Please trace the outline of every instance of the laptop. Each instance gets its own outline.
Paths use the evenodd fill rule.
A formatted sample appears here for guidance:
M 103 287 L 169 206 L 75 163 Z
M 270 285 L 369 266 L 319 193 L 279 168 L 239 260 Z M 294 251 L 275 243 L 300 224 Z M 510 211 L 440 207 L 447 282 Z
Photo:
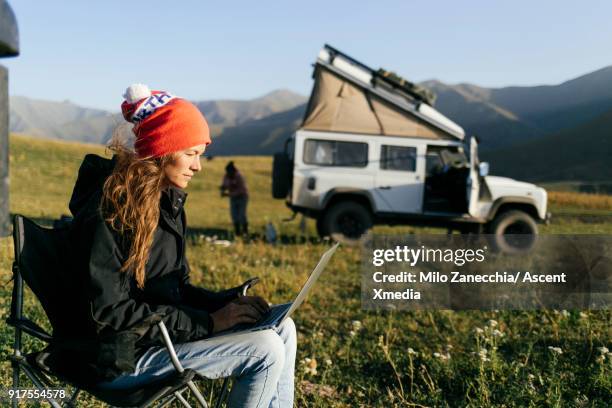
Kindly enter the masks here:
M 251 324 L 239 324 L 231 328 L 217 333 L 208 338 L 212 338 L 232 334 L 244 333 L 276 328 L 287 318 L 301 305 L 314 284 L 321 274 L 339 245 L 338 242 L 322 255 L 318 263 L 301 289 L 298 295 L 292 302 L 276 305 L 271 307 L 268 313 L 262 316 L 259 321 Z

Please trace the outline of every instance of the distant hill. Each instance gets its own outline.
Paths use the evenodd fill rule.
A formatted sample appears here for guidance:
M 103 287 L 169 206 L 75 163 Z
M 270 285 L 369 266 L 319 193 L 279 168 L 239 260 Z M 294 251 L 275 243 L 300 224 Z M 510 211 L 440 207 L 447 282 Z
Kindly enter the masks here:
M 490 90 L 485 88 L 478 88 L 471 85 L 462 84 L 458 85 L 449 85 L 433 80 L 421 84 L 436 93 L 437 97 L 435 108 L 465 128 L 467 134 L 477 134 L 482 141 L 481 148 L 485 150 L 498 148 L 502 146 L 506 146 L 539 137 L 545 134 L 540 129 L 525 122 L 513 112 L 497 105 L 489 99 Z M 477 89 L 483 92 L 473 92 Z
M 104 144 L 109 140 L 116 126 L 125 122 L 120 114 L 97 109 L 84 108 L 67 101 L 63 102 L 44 101 L 13 95 L 10 99 L 10 131 L 29 134 L 34 136 Z M 236 126 L 242 123 L 263 118 L 273 114 L 291 109 L 305 102 L 305 97 L 287 90 L 276 90 L 261 97 L 250 100 L 218 100 L 194 102 L 207 118 L 210 124 L 213 137 L 221 134 L 224 128 L 230 126 Z
M 612 65 L 554 86 L 510 87 L 491 90 L 491 100 L 498 105 L 513 112 L 519 117 L 539 127 L 545 131 L 555 131 L 575 125 L 598 116 L 612 107 Z M 561 118 L 561 113 L 577 112 L 568 118 Z
M 55 102 L 33 99 L 17 96 L 11 96 L 10 101 L 9 127 L 12 132 L 28 133 L 34 136 L 61 139 L 101 143 L 103 139 L 96 136 L 107 131 L 108 125 L 114 122 L 112 114 L 104 110 L 81 107 L 68 101 L 62 102 Z M 82 123 L 84 130 L 78 129 Z
M 194 104 L 205 114 L 208 121 L 212 124 L 224 127 L 229 126 L 235 126 L 247 122 L 264 118 L 272 114 L 292 109 L 297 106 L 303 104 L 307 99 L 303 96 L 287 90 L 278 90 L 269 93 L 261 97 L 250 100 L 216 100 L 197 102 Z
M 481 154 L 481 159 L 491 161 L 491 174 L 500 175 L 539 182 L 544 181 L 554 181 L 558 180 L 593 181 L 612 180 L 612 108 L 609 111 L 586 123 L 571 129 L 552 134 L 532 141 L 515 145 L 507 148 Z
M 486 88 L 470 84 L 449 85 L 433 80 L 422 84 L 438 94 L 436 108 L 465 127 L 468 133 L 477 134 L 483 141 L 482 150 L 491 150 L 534 139 L 564 129 L 572 128 L 593 119 L 612 108 L 612 66 L 610 66 L 557 85 L 522 87 Z
M 225 128 L 220 135 L 215 138 L 208 151 L 212 155 L 271 155 L 278 151 L 282 150 L 285 142 L 300 124 L 305 110 L 305 103 L 290 110 L 274 114 L 261 119 L 248 121 L 238 126 Z

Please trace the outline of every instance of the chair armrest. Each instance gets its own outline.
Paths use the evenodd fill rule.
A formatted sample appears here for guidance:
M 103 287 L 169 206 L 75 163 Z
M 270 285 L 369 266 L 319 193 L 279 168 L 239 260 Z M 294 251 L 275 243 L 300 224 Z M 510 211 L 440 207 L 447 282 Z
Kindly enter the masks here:
M 162 319 L 157 324 L 160 331 L 162 335 L 162 338 L 170 356 L 172 363 L 175 368 L 177 372 L 182 373 L 184 370 L 177 356 L 172 342 L 169 335 L 166 327 Z
M 157 322 L 158 327 L 162 335 L 163 341 L 169 354 L 173 365 L 178 372 L 182 373 L 184 370 L 176 354 L 174 347 L 163 320 L 160 318 Z M 241 295 L 244 296 L 247 294 L 248 289 L 255 285 L 255 284 L 259 282 L 259 278 L 255 277 L 250 279 L 246 281 L 241 285 L 229 290 L 234 290 Z
M 254 277 L 249 279 L 242 284 L 239 288 L 240 288 L 240 293 L 242 296 L 246 296 L 248 289 L 249 289 L 259 282 L 259 278 L 258 277 Z
M 171 358 L 172 363 L 178 373 L 182 375 L 187 373 L 192 370 L 185 370 L 179 360 L 163 320 L 160 320 L 157 324 L 162 334 L 163 340 Z M 186 384 L 191 391 L 201 407 L 205 408 L 209 407 L 200 391 L 191 379 Z

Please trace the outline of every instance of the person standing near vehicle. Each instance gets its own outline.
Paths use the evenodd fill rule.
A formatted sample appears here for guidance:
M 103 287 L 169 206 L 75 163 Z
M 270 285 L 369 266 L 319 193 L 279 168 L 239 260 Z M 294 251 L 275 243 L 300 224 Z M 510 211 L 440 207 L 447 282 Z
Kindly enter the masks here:
M 220 188 L 222 196 L 229 196 L 230 200 L 230 212 L 236 236 L 243 235 L 248 235 L 247 205 L 248 203 L 248 190 L 244 178 L 235 166 L 232 160 L 225 167 L 225 174 Z

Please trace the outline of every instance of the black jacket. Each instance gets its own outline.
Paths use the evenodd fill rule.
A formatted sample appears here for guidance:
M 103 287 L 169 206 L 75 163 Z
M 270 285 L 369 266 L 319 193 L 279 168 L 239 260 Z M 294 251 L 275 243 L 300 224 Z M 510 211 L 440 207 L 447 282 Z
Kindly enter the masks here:
M 75 313 L 64 327 L 54 327 L 54 337 L 67 340 L 57 342 L 58 348 L 76 355 L 77 359 L 68 370 L 68 376 L 78 375 L 86 384 L 110 380 L 123 373 L 133 371 L 137 360 L 150 346 L 164 345 L 156 324 L 141 326 L 142 322 L 160 314 L 174 343 L 180 343 L 208 337 L 212 330 L 210 314 L 238 296 L 239 287 L 217 293 L 189 284 L 189 266 L 185 257 L 186 237 L 186 223 L 184 205 L 187 194 L 177 188 L 171 187 L 163 191 L 160 203 L 160 217 L 147 264 L 144 290 L 139 289 L 133 277 L 119 271 L 128 254 L 129 243 L 108 225 L 102 217 L 99 207 L 102 194 L 102 185 L 114 167 L 114 161 L 90 154 L 83 160 L 69 206 L 74 218 L 69 233 L 69 268 L 75 288 Z M 82 340 L 87 347 L 80 346 L 78 341 L 72 345 L 74 339 Z

